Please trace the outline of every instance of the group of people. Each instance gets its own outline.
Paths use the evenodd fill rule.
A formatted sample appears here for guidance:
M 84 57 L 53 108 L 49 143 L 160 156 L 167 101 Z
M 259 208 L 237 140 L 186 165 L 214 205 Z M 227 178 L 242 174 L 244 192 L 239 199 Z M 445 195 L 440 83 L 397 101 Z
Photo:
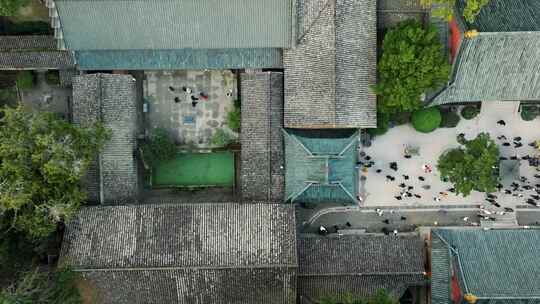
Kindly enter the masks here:
M 208 97 L 209 98 L 207 94 L 203 92 L 201 92 L 197 95 L 193 94 L 193 92 L 191 88 L 184 86 L 183 85 L 182 90 L 185 94 L 190 96 L 192 107 L 196 107 L 199 101 L 202 100 L 208 100 Z M 175 96 L 174 101 L 175 103 L 179 103 L 183 100 L 178 96 Z M 169 91 L 173 92 L 171 93 L 176 93 L 176 88 L 169 86 Z

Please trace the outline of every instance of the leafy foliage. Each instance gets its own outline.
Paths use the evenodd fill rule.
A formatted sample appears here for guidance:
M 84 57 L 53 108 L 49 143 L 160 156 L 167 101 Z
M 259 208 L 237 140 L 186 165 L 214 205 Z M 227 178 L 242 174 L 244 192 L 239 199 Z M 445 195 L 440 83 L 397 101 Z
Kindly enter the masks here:
M 374 88 L 375 93 L 379 96 L 378 107 L 379 112 L 392 114 L 400 112 L 413 111 L 421 108 L 421 97 L 428 89 L 434 89 L 448 81 L 450 66 L 442 52 L 442 46 L 438 38 L 437 31 L 432 25 L 425 30 L 417 20 L 407 20 L 399 24 L 385 35 L 382 48 L 382 56 L 378 64 L 379 82 Z
M 460 116 L 456 113 L 454 111 L 446 110 L 441 112 L 442 116 L 442 120 L 440 126 L 440 127 L 449 128 L 453 128 L 457 126 L 460 120 Z
M 369 134 L 373 136 L 382 135 L 386 133 L 388 131 L 389 127 L 389 117 L 391 117 L 387 114 L 378 112 L 377 115 L 377 128 L 372 129 L 368 129 Z
M 224 130 L 222 129 L 218 129 L 214 134 L 211 140 L 212 144 L 218 147 L 222 147 L 226 146 L 233 141 L 233 139 L 231 135 Z
M 30 89 L 33 87 L 34 83 L 34 77 L 32 72 L 30 71 L 22 71 L 18 73 L 16 83 L 18 88 L 21 89 Z
M 440 4 L 438 8 L 434 10 L 434 15 L 445 19 L 450 20 L 453 18 L 453 14 L 454 8 L 456 4 L 456 0 L 421 0 L 421 4 L 426 7 L 430 7 L 434 4 Z M 480 12 L 482 8 L 488 4 L 492 0 L 466 0 L 465 6 L 463 12 L 463 16 L 468 23 L 473 23 L 476 17 Z
M 539 113 L 538 108 L 537 106 L 529 105 L 524 105 L 523 107 L 522 105 L 521 114 L 520 112 L 521 118 L 525 121 L 531 121 L 535 119 L 538 115 Z
M 475 106 L 465 106 L 461 111 L 461 115 L 464 119 L 469 120 L 474 118 L 480 113 L 479 109 Z
M 241 126 L 241 112 L 240 108 L 236 107 L 234 109 L 227 113 L 227 124 L 229 128 L 235 131 L 239 130 Z
M 438 107 L 429 107 L 413 112 L 412 117 L 412 124 L 415 129 L 416 130 L 423 133 L 427 133 L 431 132 L 437 128 L 438 128 L 441 123 L 442 119 L 441 114 Z
M 51 113 L 45 112 L 30 112 L 19 107 L 14 109 L 4 108 L 4 117 L 0 119 L 0 188 L 0 215 L 10 220 L 11 227 L 35 237 L 44 237 L 54 231 L 57 223 L 70 217 L 79 207 L 86 197 L 86 193 L 81 189 L 80 182 L 90 163 L 94 159 L 108 137 L 108 132 L 100 124 L 88 129 L 77 127 Z
M 0 106 L 8 105 L 12 105 L 16 104 L 17 100 L 17 93 L 15 87 L 11 88 L 0 89 Z
M 475 139 L 471 140 L 461 139 L 464 147 L 455 148 L 447 151 L 440 156 L 437 165 L 442 180 L 448 180 L 453 183 L 456 193 L 460 193 L 464 196 L 468 196 L 473 189 L 482 192 L 494 192 L 499 181 L 496 169 L 499 162 L 499 149 L 495 143 L 487 133 L 480 133 Z
M 401 125 L 409 123 L 411 120 L 411 113 L 409 112 L 401 112 L 391 115 L 390 120 L 391 121 L 396 125 Z
M 366 298 L 357 297 L 350 293 L 348 293 L 338 296 L 333 296 L 325 297 L 316 302 L 318 304 L 397 304 L 400 302 L 391 296 L 385 291 L 385 290 L 381 289 L 376 292 L 376 294 L 370 297 Z
M 0 0 L 0 16 L 15 16 L 19 9 L 20 8 L 24 6 L 30 2 L 27 0 Z
M 58 85 L 60 84 L 60 80 L 59 71 L 55 70 L 48 70 L 46 74 L 46 82 L 50 85 Z
M 176 146 L 166 129 L 160 128 L 156 128 L 152 133 L 149 139 L 142 146 L 144 160 L 150 165 L 154 165 L 158 162 L 170 160 L 176 156 L 177 150 Z
M 83 303 L 80 294 L 76 286 L 76 282 L 78 278 L 77 274 L 68 268 L 59 269 L 51 274 L 36 267 L 36 269 L 25 274 L 19 281 L 0 292 L 0 303 L 5 304 L 30 304 L 34 303 L 53 304 L 76 304 Z

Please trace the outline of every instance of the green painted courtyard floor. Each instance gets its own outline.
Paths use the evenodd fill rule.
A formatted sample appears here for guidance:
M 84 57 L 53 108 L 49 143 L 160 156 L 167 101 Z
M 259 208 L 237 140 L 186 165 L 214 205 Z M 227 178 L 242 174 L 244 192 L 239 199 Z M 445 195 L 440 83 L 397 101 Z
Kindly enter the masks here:
M 179 153 L 176 158 L 159 164 L 153 168 L 152 186 L 176 186 L 180 187 L 185 186 L 233 186 L 234 182 L 234 157 L 233 153 L 227 152 L 218 152 L 214 153 Z

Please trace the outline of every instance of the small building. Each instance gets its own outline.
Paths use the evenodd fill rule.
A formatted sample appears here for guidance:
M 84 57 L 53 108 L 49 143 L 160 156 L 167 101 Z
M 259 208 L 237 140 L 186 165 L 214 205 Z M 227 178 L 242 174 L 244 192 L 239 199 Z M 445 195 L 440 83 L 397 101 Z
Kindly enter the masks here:
M 431 233 L 431 269 L 432 273 L 431 288 L 432 303 L 444 304 L 457 303 L 474 303 L 478 304 L 491 303 L 499 304 L 524 303 L 540 303 L 540 284 L 538 284 L 540 259 L 540 229 L 496 229 L 486 230 L 478 228 L 449 228 L 447 229 L 434 229 Z
M 355 204 L 358 185 L 358 169 L 355 169 L 357 158 L 358 132 L 353 130 L 285 130 L 284 134 L 285 148 L 285 200 L 295 203 L 312 204 L 329 203 L 350 205 Z
M 56 41 L 53 36 L 41 35 L 30 35 L 28 36 L 0 36 L 0 70 L 32 70 L 36 69 L 47 70 L 56 70 L 65 71 L 74 69 L 75 63 L 71 52 L 56 49 Z
M 384 289 L 392 296 L 399 298 L 411 287 L 422 287 L 426 285 L 425 274 L 425 252 L 423 239 L 418 235 L 402 235 L 394 236 L 363 234 L 357 235 L 339 235 L 322 237 L 318 236 L 303 236 L 298 238 L 298 293 L 301 303 L 316 303 L 321 297 L 330 296 L 341 296 L 347 293 L 362 297 L 367 297 L 372 295 L 380 289 Z
M 137 160 L 135 156 L 137 148 L 137 108 L 135 79 L 130 75 L 106 74 L 90 74 L 73 77 L 73 100 L 72 104 L 73 122 L 78 125 L 89 128 L 99 122 L 110 131 L 110 138 L 107 142 L 95 161 L 91 165 L 85 180 L 85 185 L 89 195 L 88 199 L 92 202 L 111 204 L 117 204 L 126 203 L 134 200 L 138 194 L 139 186 L 137 167 Z
M 540 66 L 540 2 L 532 0 L 492 0 L 483 8 L 472 24 L 465 21 L 462 16 L 466 0 L 457 0 L 453 21 L 449 23 L 437 20 L 442 36 L 453 63 L 450 79 L 447 85 L 431 99 L 432 104 L 437 105 L 486 101 L 540 101 L 540 80 L 538 72 Z
M 67 225 L 61 252 L 60 264 L 69 265 L 86 280 L 102 303 L 129 304 L 197 303 L 212 304 L 242 303 L 294 304 L 296 299 L 296 270 L 297 266 L 294 207 L 278 204 L 209 204 L 105 206 L 83 207 Z
M 282 126 L 283 114 L 283 72 L 260 72 L 258 73 L 241 73 L 242 94 L 241 123 L 241 142 L 242 146 L 240 172 L 242 199 L 249 201 L 282 201 L 284 194 L 284 150 Z
M 242 0 L 220 1 L 198 0 L 172 1 L 93 1 L 47 0 L 59 48 L 73 51 L 79 70 L 162 70 L 185 69 L 199 70 L 206 69 L 282 68 L 282 58 L 281 49 L 291 47 L 293 43 L 292 37 L 294 28 L 293 17 L 293 0 Z
M 296 37 L 296 47 L 284 50 L 283 56 L 285 75 L 285 103 L 284 126 L 288 128 L 311 129 L 338 128 L 376 128 L 376 97 L 370 86 L 374 85 L 376 80 L 376 69 L 377 23 L 376 0 L 297 0 L 296 5 L 297 22 Z

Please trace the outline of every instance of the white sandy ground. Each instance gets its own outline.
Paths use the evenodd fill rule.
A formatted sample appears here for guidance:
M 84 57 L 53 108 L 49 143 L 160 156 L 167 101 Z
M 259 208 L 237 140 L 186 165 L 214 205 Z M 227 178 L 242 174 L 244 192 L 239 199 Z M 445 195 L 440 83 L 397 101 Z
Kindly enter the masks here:
M 414 206 L 483 204 L 490 205 L 485 199 L 485 195 L 474 190 L 468 197 L 458 196 L 447 191 L 453 185 L 441 181 L 436 167 L 437 159 L 445 150 L 459 146 L 455 137 L 460 133 L 464 133 L 467 139 L 475 138 L 479 132 L 488 132 L 500 147 L 501 156 L 514 156 L 537 155 L 536 150 L 527 144 L 540 138 L 540 129 L 539 118 L 529 122 L 522 121 L 518 112 L 519 102 L 483 102 L 480 114 L 472 120 L 461 120 L 456 128 L 440 128 L 429 134 L 418 133 L 409 125 L 398 126 L 391 129 L 384 135 L 376 137 L 369 148 L 362 148 L 376 163 L 364 174 L 367 178 L 364 187 L 360 187 L 363 200 L 362 205 L 367 207 L 372 206 Z M 525 205 L 525 200 L 529 194 L 535 194 L 533 189 L 529 191 L 523 190 L 523 198 L 516 197 L 502 193 L 493 193 L 499 197 L 496 201 L 504 207 L 509 207 L 513 208 L 517 205 Z M 394 198 L 402 190 L 397 186 L 403 182 L 414 187 L 411 192 L 421 195 L 421 199 L 413 197 L 399 201 Z M 529 166 L 527 161 L 521 161 L 520 174 L 528 178 L 532 185 L 540 183 L 539 179 L 532 177 L 537 172 L 534 168 Z M 501 146 L 503 141 L 495 139 L 501 135 L 505 135 L 511 143 L 512 138 L 518 136 L 522 137 L 523 146 L 519 148 Z M 420 146 L 420 155 L 407 159 L 403 158 L 405 145 Z M 423 173 L 422 164 L 429 164 L 434 168 L 432 173 Z M 389 168 L 389 163 L 393 161 L 397 162 L 399 167 L 397 172 Z M 397 178 L 393 182 L 387 182 L 385 175 L 391 175 Z M 431 190 L 425 190 L 420 187 L 425 184 L 431 185 Z M 500 126 L 496 122 L 502 119 L 506 122 L 506 126 Z M 418 176 L 425 176 L 425 182 L 419 181 Z M 447 197 L 440 195 L 443 191 L 449 192 Z M 403 174 L 409 175 L 409 180 L 404 180 Z M 375 173 L 376 169 L 382 169 L 382 173 Z M 440 202 L 435 201 L 434 197 L 440 197 Z

